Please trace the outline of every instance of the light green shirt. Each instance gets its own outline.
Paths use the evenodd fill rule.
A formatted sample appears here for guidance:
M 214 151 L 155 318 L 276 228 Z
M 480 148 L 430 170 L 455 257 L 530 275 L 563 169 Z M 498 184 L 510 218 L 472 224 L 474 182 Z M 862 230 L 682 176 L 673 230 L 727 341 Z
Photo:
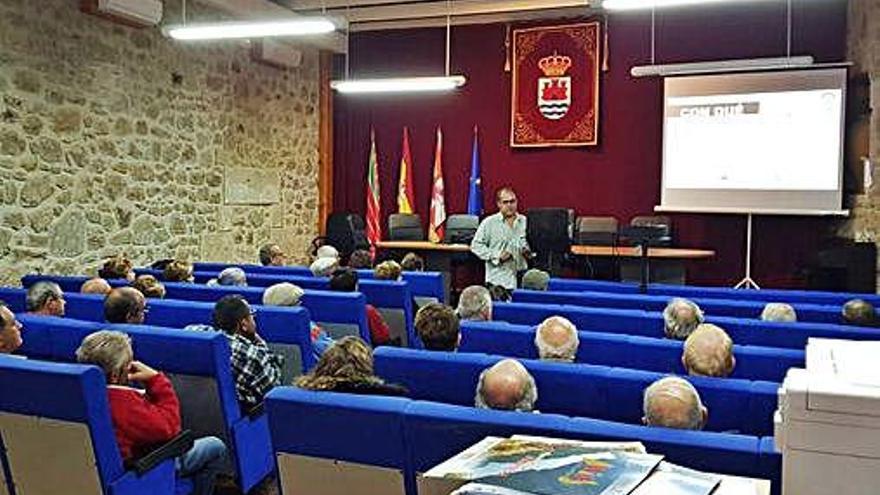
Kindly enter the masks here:
M 485 261 L 485 281 L 512 290 L 516 288 L 516 278 L 517 272 L 528 268 L 526 260 L 521 254 L 522 248 L 528 248 L 526 237 L 526 216 L 518 214 L 511 227 L 499 212 L 487 217 L 480 223 L 470 247 L 474 255 Z M 500 256 L 505 250 L 513 256 L 505 262 L 500 262 Z

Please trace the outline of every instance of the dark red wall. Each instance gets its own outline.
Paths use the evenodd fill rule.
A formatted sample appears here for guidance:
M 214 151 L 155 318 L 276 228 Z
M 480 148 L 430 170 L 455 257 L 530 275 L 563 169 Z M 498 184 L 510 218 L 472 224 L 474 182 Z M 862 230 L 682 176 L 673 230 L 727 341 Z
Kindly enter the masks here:
M 475 124 L 480 129 L 482 174 L 486 207 L 493 208 L 493 190 L 501 185 L 513 185 L 521 200 L 521 208 L 558 206 L 575 208 L 579 215 L 615 215 L 623 224 L 636 214 L 648 214 L 659 201 L 661 157 L 662 80 L 654 78 L 633 79 L 629 75 L 630 66 L 650 63 L 650 12 L 615 14 L 609 18 L 610 71 L 602 75 L 600 101 L 600 144 L 593 148 L 514 150 L 509 145 L 510 74 L 503 71 L 505 26 L 499 25 L 453 27 L 452 72 L 467 75 L 468 83 L 456 93 L 428 96 L 335 96 L 335 210 L 364 212 L 364 189 L 370 126 L 375 127 L 380 166 L 383 214 L 395 213 L 402 126 L 409 126 L 411 132 L 417 211 L 427 219 L 435 129 L 439 123 L 444 131 L 444 175 L 448 213 L 462 212 L 466 208 L 472 129 Z M 755 3 L 657 11 L 655 61 L 659 63 L 785 55 L 786 45 L 786 1 L 768 0 Z M 351 66 L 354 76 L 437 75 L 444 70 L 444 29 L 422 29 L 353 34 Z M 789 217 L 758 217 L 754 230 L 753 277 L 769 285 L 790 286 L 800 285 L 799 270 L 814 253 L 821 238 L 833 229 L 832 220 Z M 690 265 L 690 280 L 695 283 L 731 284 L 742 278 L 746 220 L 742 215 L 673 215 L 677 245 L 716 249 L 716 259 Z M 846 53 L 846 2 L 842 0 L 801 0 L 793 2 L 792 54 L 811 54 L 819 61 L 843 61 Z

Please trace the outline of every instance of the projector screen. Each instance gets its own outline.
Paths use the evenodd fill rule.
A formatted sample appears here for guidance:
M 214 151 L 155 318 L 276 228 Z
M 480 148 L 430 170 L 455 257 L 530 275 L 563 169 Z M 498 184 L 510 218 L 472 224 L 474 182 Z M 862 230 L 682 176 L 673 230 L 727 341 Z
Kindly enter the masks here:
M 842 175 L 846 69 L 836 68 L 753 73 L 676 77 L 665 78 L 662 190 L 659 211 L 726 212 L 776 214 L 842 214 Z

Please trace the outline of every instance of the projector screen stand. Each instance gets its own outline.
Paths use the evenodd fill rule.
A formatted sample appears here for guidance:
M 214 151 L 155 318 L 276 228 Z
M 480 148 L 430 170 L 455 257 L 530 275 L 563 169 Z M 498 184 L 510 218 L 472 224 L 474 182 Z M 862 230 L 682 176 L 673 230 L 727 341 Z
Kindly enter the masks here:
M 745 276 L 739 283 L 734 286 L 734 289 L 753 289 L 760 290 L 760 286 L 751 278 L 751 260 L 752 238 L 752 215 L 750 212 L 747 217 L 747 234 L 746 247 L 745 270 Z

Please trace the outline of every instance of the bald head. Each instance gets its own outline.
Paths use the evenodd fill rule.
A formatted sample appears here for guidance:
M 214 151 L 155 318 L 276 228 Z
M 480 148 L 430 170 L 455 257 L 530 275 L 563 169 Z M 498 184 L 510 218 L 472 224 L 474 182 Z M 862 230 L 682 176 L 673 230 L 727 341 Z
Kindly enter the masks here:
M 554 316 L 546 319 L 537 327 L 535 342 L 540 359 L 573 362 L 579 346 L 579 340 L 576 327 L 567 319 L 559 316 Z
M 521 363 L 512 359 L 504 359 L 482 372 L 478 382 L 475 403 L 476 407 L 490 409 L 523 411 L 528 412 L 532 411 L 537 398 L 537 390 L 534 380 Z
M 86 294 L 95 294 L 106 295 L 110 293 L 112 289 L 110 285 L 105 279 L 98 277 L 87 280 L 87 281 L 82 284 L 80 292 Z
M 140 324 L 144 322 L 145 316 L 146 303 L 144 295 L 136 289 L 129 287 L 122 287 L 111 290 L 104 301 L 104 309 L 105 319 L 110 323 L 121 323 Z
M 645 390 L 643 401 L 643 422 L 649 426 L 659 426 L 680 429 L 698 430 L 702 429 L 707 419 L 708 413 L 706 409 L 702 404 L 696 389 L 686 380 L 676 377 L 666 377 L 656 381 Z
M 843 319 L 846 324 L 861 326 L 874 326 L 876 318 L 875 310 L 872 304 L 862 299 L 854 299 L 845 303 L 842 309 L 842 315 Z
M 718 377 L 725 377 L 732 373 L 735 366 L 735 360 L 733 354 L 733 342 L 726 332 L 719 327 L 711 324 L 702 324 L 697 327 L 685 341 L 682 361 L 685 368 L 690 375 Z
M 665 327 L 665 334 L 667 338 L 682 340 L 686 339 L 691 332 L 700 324 L 703 322 L 703 312 L 695 303 L 689 300 L 681 298 L 674 298 L 668 304 L 663 312 Z

